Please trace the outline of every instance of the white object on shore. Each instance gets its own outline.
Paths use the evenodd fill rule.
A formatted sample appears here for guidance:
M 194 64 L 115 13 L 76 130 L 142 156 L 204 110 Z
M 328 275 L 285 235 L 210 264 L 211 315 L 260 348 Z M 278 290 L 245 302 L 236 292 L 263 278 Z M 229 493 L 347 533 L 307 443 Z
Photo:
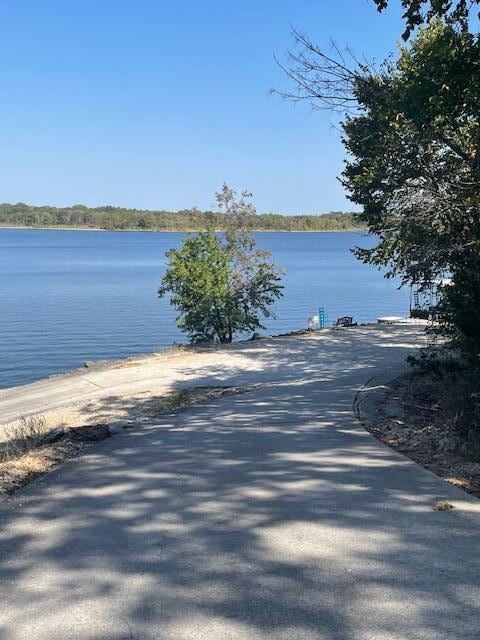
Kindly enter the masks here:
M 320 320 L 318 315 L 313 315 L 308 318 L 308 329 L 311 330 L 318 330 L 320 327 Z
M 425 326 L 429 324 L 429 321 L 424 319 L 406 317 L 390 316 L 385 316 L 377 318 L 377 323 L 390 324 L 404 324 Z
M 404 322 L 406 319 L 402 317 L 396 316 L 384 316 L 382 317 L 378 317 L 377 320 L 378 323 L 387 324 L 391 324 L 400 322 Z

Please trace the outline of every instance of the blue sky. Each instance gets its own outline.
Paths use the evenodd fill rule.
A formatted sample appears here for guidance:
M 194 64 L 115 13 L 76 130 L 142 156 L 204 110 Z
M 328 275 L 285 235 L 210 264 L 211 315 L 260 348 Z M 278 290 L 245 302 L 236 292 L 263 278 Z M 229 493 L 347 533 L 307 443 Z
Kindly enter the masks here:
M 341 172 L 344 152 L 328 113 L 312 112 L 308 104 L 294 105 L 269 94 L 270 88 L 288 86 L 272 55 L 283 56 L 290 45 L 290 24 L 307 33 L 316 43 L 327 46 L 331 36 L 341 45 L 349 43 L 357 53 L 380 59 L 395 48 L 402 26 L 398 1 L 384 14 L 378 15 L 371 0 L 245 0 L 233 3 L 217 0 L 167 2 L 160 0 L 3 0 L 0 4 L 0 62 L 2 90 L 0 105 L 0 147 L 1 201 L 64 205 L 83 203 L 89 205 L 110 204 L 150 209 L 210 208 L 214 193 L 223 182 L 253 192 L 258 210 L 286 213 L 313 213 L 352 208 L 335 176 Z

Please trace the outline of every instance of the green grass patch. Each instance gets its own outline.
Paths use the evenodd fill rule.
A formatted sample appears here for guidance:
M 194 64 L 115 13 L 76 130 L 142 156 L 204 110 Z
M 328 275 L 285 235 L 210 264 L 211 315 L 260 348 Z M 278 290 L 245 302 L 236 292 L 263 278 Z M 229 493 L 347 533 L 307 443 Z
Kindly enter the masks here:
M 197 386 L 195 387 L 187 387 L 174 390 L 168 394 L 157 399 L 150 409 L 151 413 L 160 414 L 169 413 L 180 410 L 187 407 L 206 402 L 221 396 L 239 393 L 246 390 L 233 387 L 223 386 Z

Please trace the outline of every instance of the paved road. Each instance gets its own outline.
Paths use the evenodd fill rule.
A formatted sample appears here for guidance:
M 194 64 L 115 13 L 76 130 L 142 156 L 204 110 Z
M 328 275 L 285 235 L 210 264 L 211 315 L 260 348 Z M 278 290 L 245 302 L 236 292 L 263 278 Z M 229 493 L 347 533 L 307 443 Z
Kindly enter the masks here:
M 209 384 L 226 380 L 231 384 L 245 384 L 284 380 L 308 374 L 310 368 L 313 373 L 317 365 L 331 369 L 335 366 L 337 346 L 341 346 L 343 357 L 348 353 L 350 358 L 355 358 L 357 349 L 368 353 L 370 336 L 374 334 L 374 340 L 382 340 L 384 335 L 388 337 L 389 333 L 380 327 L 361 327 L 348 334 L 343 331 L 322 332 L 308 338 L 279 338 L 250 342 L 240 342 L 214 349 L 203 349 L 193 352 L 175 352 L 125 361 L 120 361 L 120 365 L 85 369 L 39 381 L 25 386 L 0 390 L 0 425 L 13 421 L 22 416 L 50 412 L 74 405 L 85 407 L 84 415 L 88 419 L 89 407 L 97 415 L 109 407 L 121 406 L 127 396 L 140 393 L 162 393 L 179 384 Z M 323 353 L 328 344 L 328 354 Z
M 132 430 L 101 443 L 94 451 L 37 481 L 0 508 L 0 639 L 5 640 L 318 640 L 477 640 L 480 636 L 480 559 L 479 544 L 480 504 L 377 442 L 359 426 L 352 414 L 352 401 L 357 389 L 374 376 L 373 384 L 396 374 L 404 358 L 418 340 L 418 331 L 406 328 L 344 331 L 325 339 L 285 339 L 274 359 L 255 351 L 259 377 L 270 382 L 249 393 L 225 398 L 163 419 L 159 425 Z M 236 381 L 247 374 L 226 368 L 212 373 L 209 380 Z M 435 512 L 431 506 L 442 496 L 457 506 L 452 512 Z
M 395 329 L 378 326 L 371 326 L 342 331 L 320 332 L 307 338 L 279 338 L 250 342 L 240 342 L 214 349 L 203 349 L 193 352 L 175 352 L 119 362 L 120 366 L 113 366 L 85 369 L 15 388 L 0 390 L 0 426 L 26 415 L 52 413 L 62 414 L 68 406 L 77 406 L 81 408 L 81 415 L 85 420 L 102 418 L 109 410 L 127 405 L 125 399 L 133 394 L 162 394 L 178 384 L 213 384 L 227 380 L 229 384 L 265 383 L 293 379 L 315 373 L 317 368 L 333 370 L 346 359 L 363 363 L 370 350 L 370 342 L 387 341 L 396 333 Z M 413 327 L 409 330 L 416 336 L 422 331 L 422 327 Z M 339 347 L 342 354 L 337 353 Z

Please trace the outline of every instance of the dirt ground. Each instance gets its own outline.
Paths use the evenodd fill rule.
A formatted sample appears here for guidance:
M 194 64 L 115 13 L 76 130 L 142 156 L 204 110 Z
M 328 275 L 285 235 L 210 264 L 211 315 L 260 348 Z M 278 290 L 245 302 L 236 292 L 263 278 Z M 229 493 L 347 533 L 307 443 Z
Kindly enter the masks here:
M 411 374 L 396 380 L 389 385 L 389 390 L 378 404 L 374 414 L 370 414 L 364 423 L 364 427 L 384 443 L 456 486 L 480 498 L 480 458 L 475 450 L 456 436 L 455 424 L 461 411 L 455 398 L 447 398 L 452 393 L 445 382 L 437 381 L 427 376 Z

